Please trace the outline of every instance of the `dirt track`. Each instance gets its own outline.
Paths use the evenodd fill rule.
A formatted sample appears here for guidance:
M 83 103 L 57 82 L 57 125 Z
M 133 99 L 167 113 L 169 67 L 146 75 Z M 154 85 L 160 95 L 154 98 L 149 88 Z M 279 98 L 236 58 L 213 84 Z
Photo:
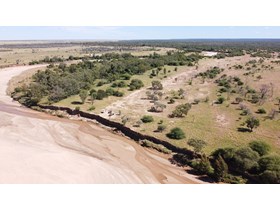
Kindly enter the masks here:
M 171 165 L 167 159 L 167 157 L 145 149 L 128 139 L 111 133 L 104 129 L 92 124 L 49 116 L 43 113 L 39 113 L 20 106 L 17 102 L 13 102 L 11 98 L 5 94 L 9 80 L 13 77 L 38 66 L 29 67 L 25 66 L 23 67 L 13 67 L 0 70 L 0 115 L 1 119 L 0 124 L 0 183 L 203 183 L 192 175 L 188 174 L 182 169 Z

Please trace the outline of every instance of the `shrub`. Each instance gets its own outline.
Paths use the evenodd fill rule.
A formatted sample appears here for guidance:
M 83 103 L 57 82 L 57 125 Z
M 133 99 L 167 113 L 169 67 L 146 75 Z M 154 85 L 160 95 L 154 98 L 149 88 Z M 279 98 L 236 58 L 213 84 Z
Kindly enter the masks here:
M 225 98 L 221 96 L 221 97 L 218 98 L 217 101 L 218 104 L 222 104 L 225 100 Z
M 195 152 L 197 153 L 202 152 L 200 151 L 204 148 L 202 147 L 205 147 L 207 143 L 203 140 L 199 139 L 191 139 L 189 140 L 188 140 L 187 144 L 192 147 L 193 147 Z
M 130 86 L 130 90 L 136 90 L 141 88 L 145 86 L 144 85 L 142 81 L 138 79 L 133 79 L 130 83 L 129 88 Z
M 155 90 L 162 90 L 163 88 L 163 86 L 160 81 L 152 81 L 152 89 Z
M 174 111 L 172 112 L 171 117 L 181 117 L 186 116 L 191 108 L 191 104 L 187 103 L 185 104 L 183 104 L 176 106 Z
M 90 106 L 88 110 L 88 111 L 92 111 L 96 109 L 95 108 L 94 106 Z
M 162 125 L 158 125 L 157 131 L 159 132 L 163 132 L 166 128 L 168 126 L 164 125 L 160 124 Z
M 97 91 L 96 99 L 98 100 L 102 100 L 103 98 L 107 97 L 107 93 L 103 90 L 102 91 L 101 89 Z
M 228 172 L 228 166 L 222 157 L 219 155 L 217 159 L 215 160 L 214 165 L 214 176 L 217 181 L 223 181 L 223 178 L 227 176 Z
M 141 119 L 142 122 L 145 123 L 149 123 L 154 121 L 153 117 L 149 115 L 144 115 Z
M 268 154 L 271 148 L 270 145 L 269 145 L 266 143 L 262 141 L 253 141 L 249 143 L 249 147 L 253 150 L 259 153 L 260 157 L 261 156 Z
M 206 174 L 212 176 L 214 172 L 214 169 L 213 169 L 209 160 L 205 154 L 203 154 L 201 158 L 202 159 L 196 159 L 191 162 L 191 166 L 195 169 L 200 173 L 202 174 Z
M 171 131 L 167 134 L 165 135 L 169 138 L 174 139 L 181 139 L 185 138 L 185 134 L 181 128 L 176 127 L 176 128 L 171 129 Z
M 252 132 L 254 128 L 258 127 L 260 124 L 259 120 L 256 118 L 252 116 L 248 118 L 245 123 L 246 125 L 250 130 Z
M 261 114 L 265 114 L 266 112 L 267 111 L 263 108 L 259 108 L 257 111 L 257 113 Z
M 82 102 L 82 104 L 84 104 L 86 99 L 88 95 L 88 91 L 86 90 L 81 90 L 79 94 L 79 96 Z
M 141 142 L 140 140 L 140 144 L 145 147 L 152 148 L 160 152 L 167 154 L 171 154 L 173 152 L 162 145 L 160 144 L 156 144 L 150 141 L 146 140 L 142 140 Z

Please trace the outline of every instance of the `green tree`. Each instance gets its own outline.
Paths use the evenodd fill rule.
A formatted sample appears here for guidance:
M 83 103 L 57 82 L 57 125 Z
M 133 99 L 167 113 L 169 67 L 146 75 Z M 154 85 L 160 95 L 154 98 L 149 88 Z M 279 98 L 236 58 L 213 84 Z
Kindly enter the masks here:
M 200 173 L 202 174 L 206 174 L 212 176 L 214 172 L 214 169 L 212 167 L 210 162 L 208 158 L 205 154 L 203 154 L 200 159 L 196 159 L 191 162 L 191 166 L 195 169 Z
M 219 104 L 222 104 L 225 100 L 225 98 L 223 97 L 219 97 L 217 100 L 218 105 Z
M 249 147 L 253 150 L 259 153 L 260 157 L 261 156 L 267 155 L 270 151 L 271 149 L 270 144 L 269 146 L 266 142 L 260 141 L 253 141 L 249 143 Z
M 165 135 L 169 138 L 174 139 L 179 139 L 177 140 L 185 138 L 185 134 L 181 128 L 176 127 L 172 129 L 171 130 L 168 134 Z
M 228 173 L 228 166 L 224 160 L 219 154 L 218 157 L 215 161 L 214 168 L 215 168 L 214 173 L 215 178 L 216 178 L 218 182 L 219 180 L 219 182 L 223 180 L 223 179 Z
M 250 130 L 252 132 L 254 128 L 257 128 L 260 124 L 259 120 L 256 118 L 252 116 L 250 117 L 245 121 L 246 125 Z
M 181 117 L 186 116 L 191 108 L 191 104 L 189 103 L 187 103 L 185 104 L 178 105 L 174 108 L 176 109 L 172 112 L 171 117 Z
M 82 104 L 84 104 L 86 99 L 88 95 L 88 91 L 86 90 L 81 90 L 79 94 L 79 96 L 82 102 Z
M 144 115 L 141 119 L 142 122 L 145 123 L 153 122 L 154 120 L 152 116 L 148 115 Z
M 157 131 L 159 132 L 163 132 L 166 128 L 168 126 L 164 125 L 160 124 L 162 125 L 158 125 Z
M 193 139 L 189 139 L 187 143 L 188 145 L 194 148 L 195 153 L 200 153 L 202 150 L 207 144 L 204 140 L 198 139 L 197 139 L 191 138 Z
M 258 166 L 259 154 L 251 149 L 250 147 L 245 147 L 237 150 L 233 156 L 233 160 L 231 164 L 233 170 L 243 173 L 247 171 L 249 171 L 253 168 Z
M 263 183 L 280 184 L 280 156 L 276 155 L 268 155 L 270 156 L 265 156 L 261 157 L 259 161 L 258 160 L 259 165 L 260 173 L 259 177 L 262 184 Z
M 132 90 L 136 90 L 141 88 L 144 87 L 144 83 L 140 80 L 138 79 L 134 79 L 130 82 L 129 86 L 131 91 Z

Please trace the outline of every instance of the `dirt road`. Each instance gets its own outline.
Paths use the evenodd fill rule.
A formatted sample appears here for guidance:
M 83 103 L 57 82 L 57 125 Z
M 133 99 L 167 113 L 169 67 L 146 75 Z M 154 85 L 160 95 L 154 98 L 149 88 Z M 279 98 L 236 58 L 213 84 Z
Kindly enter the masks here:
M 0 172 L 0 183 L 203 183 L 194 176 L 187 173 L 182 169 L 170 164 L 166 157 L 155 152 L 152 152 L 141 147 L 132 141 L 120 136 L 113 134 L 106 130 L 90 123 L 57 118 L 22 107 L 16 102 L 6 95 L 9 80 L 13 77 L 33 68 L 43 67 L 41 66 L 26 66 L 22 67 L 13 67 L 0 70 Z

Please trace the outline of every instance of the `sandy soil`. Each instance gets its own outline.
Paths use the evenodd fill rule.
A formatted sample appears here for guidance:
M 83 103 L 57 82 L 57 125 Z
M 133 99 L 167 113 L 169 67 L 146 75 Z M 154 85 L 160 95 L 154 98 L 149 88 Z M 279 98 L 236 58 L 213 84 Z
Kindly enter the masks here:
M 85 122 L 62 119 L 33 111 L 23 107 L 6 95 L 9 80 L 13 77 L 33 68 L 42 67 L 42 66 L 25 67 L 13 67 L 0 70 L 0 118 L 0 183 L 203 183 L 194 176 L 186 173 L 183 169 L 170 164 L 166 156 L 157 153 L 143 148 L 132 141 L 120 136 L 114 134 L 93 124 Z

